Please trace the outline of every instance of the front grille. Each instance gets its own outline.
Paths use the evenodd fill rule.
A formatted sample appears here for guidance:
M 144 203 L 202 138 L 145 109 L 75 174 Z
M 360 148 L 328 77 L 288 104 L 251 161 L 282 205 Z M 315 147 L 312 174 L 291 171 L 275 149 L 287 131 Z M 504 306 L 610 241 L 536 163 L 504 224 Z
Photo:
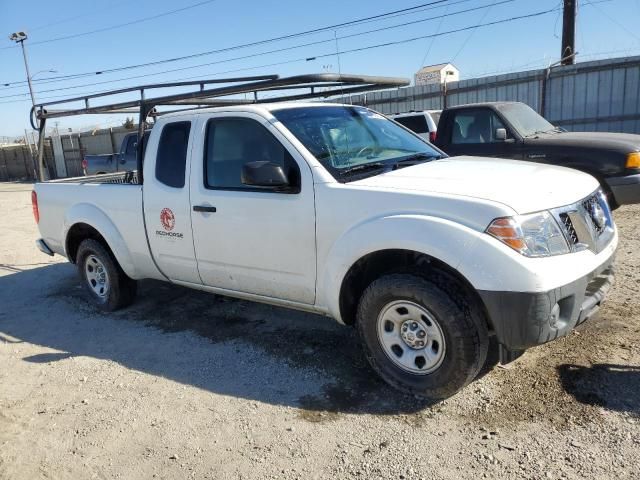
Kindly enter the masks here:
M 599 191 L 574 204 L 551 210 L 561 228 L 572 251 L 577 251 L 588 249 L 596 253 L 602 250 L 610 241 L 614 233 L 614 226 L 612 216 L 606 200 L 600 191 Z
M 570 217 L 567 213 L 561 213 L 559 216 L 563 227 L 565 231 L 567 238 L 571 244 L 575 245 L 579 243 L 579 240 Z
M 583 207 L 588 214 L 592 224 L 598 236 L 603 232 L 606 225 L 600 226 L 594 217 L 592 213 L 595 205 L 599 204 L 597 196 L 593 195 L 582 202 Z

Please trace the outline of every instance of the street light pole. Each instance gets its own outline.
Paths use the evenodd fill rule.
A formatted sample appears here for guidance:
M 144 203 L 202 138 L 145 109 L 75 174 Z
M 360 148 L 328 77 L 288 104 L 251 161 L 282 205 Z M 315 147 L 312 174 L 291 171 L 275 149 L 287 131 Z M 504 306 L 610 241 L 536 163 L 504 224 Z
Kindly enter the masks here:
M 26 32 L 15 32 L 9 36 L 9 39 L 16 42 L 16 43 L 20 43 L 23 55 L 28 84 L 30 94 L 32 102 L 32 106 L 35 106 L 35 100 L 32 86 L 31 77 L 29 70 L 28 62 L 26 53 L 26 49 L 24 45 L 24 41 L 28 38 Z
M 29 90 L 31 99 L 32 101 L 32 105 L 35 106 L 35 100 L 33 91 L 32 82 L 29 70 L 27 58 L 26 54 L 26 50 L 24 44 L 24 40 L 20 40 L 19 42 L 21 46 L 24 60 L 26 73 L 27 77 Z
M 37 162 L 39 178 L 42 182 L 48 179 L 44 157 L 44 147 L 45 125 L 46 119 L 41 119 L 39 126 L 40 134 L 37 149 L 37 155 L 38 157 Z M 28 85 L 32 103 L 32 105 L 35 109 L 35 100 L 32 86 L 31 77 L 29 70 L 28 63 L 24 41 L 28 38 L 26 32 L 21 31 L 10 34 L 9 38 L 10 40 L 20 44 L 22 49 L 26 72 Z

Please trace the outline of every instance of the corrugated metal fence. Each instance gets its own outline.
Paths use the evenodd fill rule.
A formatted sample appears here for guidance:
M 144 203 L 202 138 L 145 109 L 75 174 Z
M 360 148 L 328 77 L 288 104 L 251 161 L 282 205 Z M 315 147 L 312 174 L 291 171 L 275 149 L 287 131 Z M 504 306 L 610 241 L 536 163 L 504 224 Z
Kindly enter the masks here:
M 78 133 L 59 134 L 62 158 L 55 162 L 52 144 L 55 140 L 51 138 L 46 138 L 45 149 L 45 159 L 50 178 L 72 177 L 83 175 L 81 164 L 82 158 L 88 154 L 110 154 L 118 151 L 123 138 L 133 130 L 122 127 L 108 129 L 103 129 Z M 26 145 L 12 145 L 0 147 L 0 181 L 23 180 L 34 180 L 34 163 L 31 151 L 36 152 L 33 145 L 31 149 Z
M 572 66 L 563 66 L 452 82 L 448 84 L 446 90 L 440 85 L 416 86 L 352 96 L 333 101 L 366 105 L 385 114 L 400 113 L 415 110 L 441 109 L 446 105 L 450 106 L 485 101 L 519 101 L 527 103 L 556 125 L 575 131 L 608 131 L 640 133 L 640 56 L 579 63 Z M 114 153 L 119 149 L 122 139 L 130 130 L 118 128 L 60 135 L 67 177 L 82 175 L 81 160 L 84 154 Z M 0 148 L 0 181 L 33 177 L 33 171 L 28 146 Z M 54 171 L 51 149 L 49 144 L 46 150 L 49 168 L 53 178 L 61 175 Z
M 556 125 L 575 131 L 611 131 L 633 133 L 640 133 L 640 56 L 580 63 L 570 66 L 559 66 L 549 69 L 535 70 L 452 82 L 448 84 L 446 90 L 440 85 L 417 86 L 388 91 L 357 95 L 341 99 L 343 102 L 364 105 L 386 114 L 400 113 L 416 110 L 442 109 L 446 105 L 450 106 L 487 101 L 520 101 L 528 104 Z
M 8 146 L 0 146 L 0 181 L 29 180 L 35 180 L 35 163 L 31 151 L 27 145 L 12 145 Z M 54 173 L 53 166 L 53 157 L 50 142 L 45 143 L 45 158 L 49 167 L 50 175 Z

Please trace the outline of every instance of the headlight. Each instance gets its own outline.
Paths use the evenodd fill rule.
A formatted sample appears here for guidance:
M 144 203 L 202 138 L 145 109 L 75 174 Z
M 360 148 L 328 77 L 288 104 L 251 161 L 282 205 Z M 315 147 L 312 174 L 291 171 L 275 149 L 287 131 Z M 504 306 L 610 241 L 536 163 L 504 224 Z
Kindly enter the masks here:
M 485 231 L 491 235 L 525 256 L 532 257 L 541 257 L 569 253 L 570 249 L 565 238 L 553 216 L 547 211 L 531 214 L 499 218 L 494 220 Z

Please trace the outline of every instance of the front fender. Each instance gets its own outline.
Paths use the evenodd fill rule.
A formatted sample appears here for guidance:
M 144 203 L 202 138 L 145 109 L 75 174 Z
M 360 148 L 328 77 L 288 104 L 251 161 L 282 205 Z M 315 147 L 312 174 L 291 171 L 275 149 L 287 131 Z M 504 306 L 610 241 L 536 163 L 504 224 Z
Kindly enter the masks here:
M 132 259 L 131 253 L 119 230 L 104 211 L 92 204 L 84 203 L 80 203 L 75 205 L 66 211 L 62 228 L 62 237 L 64 241 L 65 255 L 69 257 L 67 250 L 67 236 L 71 228 L 78 223 L 84 223 L 96 229 L 106 241 L 124 272 L 131 278 L 137 278 L 135 265 Z
M 412 215 L 393 215 L 373 218 L 359 224 L 347 231 L 334 242 L 327 255 L 319 282 L 319 305 L 327 308 L 332 317 L 342 322 L 339 304 L 340 292 L 343 280 L 351 267 L 364 256 L 379 251 L 393 249 L 410 250 L 428 255 L 456 269 L 464 257 L 464 253 L 470 249 L 477 240 L 477 232 L 460 224 L 440 218 L 414 214 Z

